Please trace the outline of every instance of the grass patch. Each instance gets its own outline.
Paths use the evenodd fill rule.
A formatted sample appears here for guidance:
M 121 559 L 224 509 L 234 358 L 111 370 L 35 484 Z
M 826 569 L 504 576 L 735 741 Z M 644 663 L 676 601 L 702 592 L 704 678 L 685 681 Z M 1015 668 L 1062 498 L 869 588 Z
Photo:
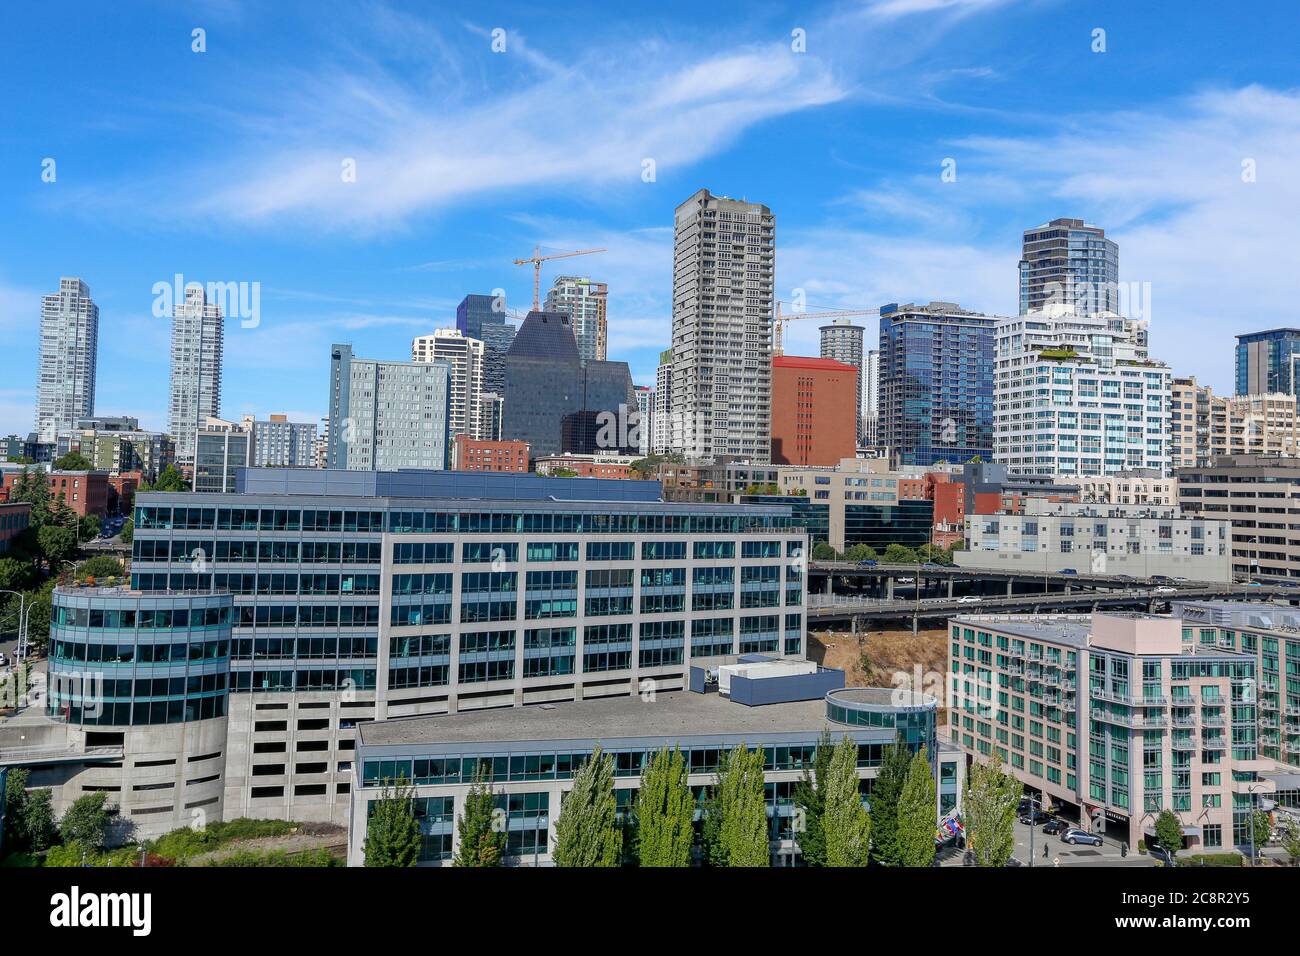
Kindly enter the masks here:
M 344 861 L 332 855 L 327 849 L 315 849 L 289 853 L 282 850 L 260 851 L 240 851 L 210 862 L 205 865 L 220 867 L 325 867 L 344 866 Z

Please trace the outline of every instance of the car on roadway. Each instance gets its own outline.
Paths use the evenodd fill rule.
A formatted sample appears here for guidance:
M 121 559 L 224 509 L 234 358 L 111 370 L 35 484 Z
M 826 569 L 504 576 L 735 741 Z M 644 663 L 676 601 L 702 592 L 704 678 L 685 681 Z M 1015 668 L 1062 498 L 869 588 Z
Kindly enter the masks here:
M 1059 818 L 1054 818 L 1046 823 L 1042 828 L 1042 832 L 1047 835 L 1059 834 L 1070 828 L 1070 824 Z
M 1161 586 L 1155 588 L 1153 593 L 1162 594 L 1168 594 L 1177 593 L 1178 589 L 1170 586 Z
M 1174 857 L 1171 853 L 1158 843 L 1152 842 L 1147 843 L 1146 849 L 1148 855 L 1164 864 L 1171 867 L 1177 865 Z
M 982 598 L 978 596 L 967 595 L 959 598 L 956 603 L 963 604 L 981 603 Z
M 1070 827 L 1066 829 L 1060 836 L 1061 841 L 1071 845 L 1083 844 L 1093 846 L 1102 846 L 1104 841 L 1101 836 L 1079 828 Z
M 943 566 L 933 562 L 926 562 L 921 565 L 922 569 L 929 570 L 941 570 Z
M 1063 575 L 1075 576 L 1077 573 L 1076 569 L 1070 568 L 1063 568 L 1059 573 Z
M 1291 581 L 1282 581 L 1277 584 L 1278 587 L 1283 588 L 1295 588 L 1300 587 L 1300 585 L 1295 582 Z
M 866 559 L 858 562 L 857 566 L 860 568 L 872 568 L 877 567 L 878 561 L 870 559 Z
M 1045 823 L 1053 819 L 1052 814 L 1040 809 L 1034 808 L 1022 812 L 1019 817 L 1019 821 L 1023 824 L 1033 826 Z
M 901 577 L 896 580 L 896 583 L 902 585 L 911 584 L 915 583 L 913 578 L 909 577 Z
M 1246 582 L 1245 586 L 1250 587 L 1261 587 L 1263 586 L 1260 582 L 1256 581 L 1252 581 L 1250 582 Z

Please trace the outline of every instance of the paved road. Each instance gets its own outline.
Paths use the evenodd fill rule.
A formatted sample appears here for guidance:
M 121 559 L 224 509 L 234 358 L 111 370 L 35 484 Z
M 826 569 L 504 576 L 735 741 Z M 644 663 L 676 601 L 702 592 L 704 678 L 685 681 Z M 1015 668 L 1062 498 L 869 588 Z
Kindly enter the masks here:
M 1054 860 L 1059 859 L 1061 867 L 1146 867 L 1160 865 L 1157 861 L 1131 850 L 1126 858 L 1121 856 L 1119 842 L 1106 837 L 1106 842 L 1100 847 L 1071 846 L 1061 841 L 1058 835 L 1044 835 L 1041 824 L 1034 832 L 1034 868 L 1055 868 Z M 1015 825 L 1015 849 L 1012 857 L 1022 866 L 1028 865 L 1029 858 L 1029 827 L 1017 821 Z M 962 854 L 958 851 L 949 851 L 940 858 L 940 866 L 962 866 Z M 1045 859 L 1042 852 L 1045 845 L 1049 850 Z

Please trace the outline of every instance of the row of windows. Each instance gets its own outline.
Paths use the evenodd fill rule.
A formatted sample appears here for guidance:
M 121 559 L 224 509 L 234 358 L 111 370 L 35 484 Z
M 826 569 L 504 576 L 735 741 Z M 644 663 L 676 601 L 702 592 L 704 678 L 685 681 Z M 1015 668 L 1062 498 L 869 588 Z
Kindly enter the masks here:
M 590 751 L 505 755 L 478 755 L 365 761 L 363 765 L 363 786 L 376 787 L 402 780 L 415 785 L 472 783 L 477 780 L 499 783 L 523 781 L 571 779 L 591 755 Z M 811 768 L 817 743 L 813 740 L 805 744 L 763 747 L 764 771 L 801 770 Z M 613 760 L 616 777 L 638 777 L 658 750 L 654 749 L 608 750 Z M 716 773 L 726 749 L 705 746 L 684 751 L 689 774 Z M 880 766 L 886 743 L 859 743 L 857 767 L 866 768 Z M 914 752 L 919 744 L 910 747 Z
M 135 509 L 135 526 L 139 529 L 302 531 L 324 531 L 340 533 L 437 533 L 692 534 L 724 534 L 733 532 L 792 529 L 796 526 L 789 516 L 762 514 L 627 514 L 556 512 L 485 512 L 320 510 L 144 506 Z
M 169 629 L 173 628 L 230 626 L 232 615 L 232 607 L 136 609 L 100 609 L 59 605 L 52 609 L 52 622 L 55 626 L 72 628 L 143 629 Z

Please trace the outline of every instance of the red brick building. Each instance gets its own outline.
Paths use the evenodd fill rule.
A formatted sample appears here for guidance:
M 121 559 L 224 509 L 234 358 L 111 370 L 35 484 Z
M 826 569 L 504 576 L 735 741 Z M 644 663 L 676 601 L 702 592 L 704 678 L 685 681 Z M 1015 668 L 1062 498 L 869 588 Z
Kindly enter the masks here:
M 497 441 L 473 439 L 461 432 L 454 437 L 452 469 L 460 471 L 528 473 L 530 464 L 529 457 L 530 449 L 529 442 L 510 440 Z
M 72 510 L 81 517 L 90 514 L 102 516 L 107 512 L 109 501 L 109 474 L 105 471 L 52 471 L 45 475 L 49 484 L 52 503 L 61 497 Z M 5 470 L 0 488 L 6 501 L 12 488 L 21 475 L 21 470 Z
M 553 474 L 565 472 L 572 472 L 574 476 L 586 478 L 629 479 L 636 477 L 631 468 L 631 464 L 636 458 L 629 456 L 606 456 L 561 454 L 537 459 L 535 465 L 538 474 Z
M 144 483 L 144 474 L 140 471 L 129 471 L 110 475 L 108 480 L 109 486 L 109 510 L 118 514 L 129 515 L 133 508 L 135 494 L 140 485 Z
M 835 466 L 844 458 L 854 458 L 856 453 L 857 403 L 857 368 L 834 360 L 799 356 L 777 356 L 772 361 L 771 461 L 776 464 Z
M 10 541 L 22 533 L 30 524 L 31 505 L 26 502 L 0 503 L 0 555 L 4 554 L 8 549 Z

